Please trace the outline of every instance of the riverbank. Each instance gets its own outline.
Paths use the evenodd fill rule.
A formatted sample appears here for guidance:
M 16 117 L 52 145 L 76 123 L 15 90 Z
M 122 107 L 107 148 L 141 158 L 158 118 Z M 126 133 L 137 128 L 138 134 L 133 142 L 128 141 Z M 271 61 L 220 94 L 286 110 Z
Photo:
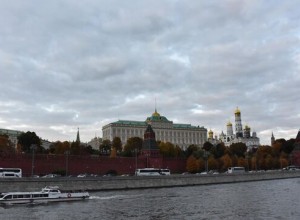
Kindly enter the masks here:
M 169 187 L 179 187 L 199 185 L 218 184 L 232 183 L 256 181 L 293 178 L 300 178 L 300 171 L 273 171 L 271 172 L 262 172 L 239 174 L 228 174 L 206 175 L 176 175 L 152 177 L 137 177 L 133 176 L 125 177 L 104 177 L 82 178 L 73 177 L 71 178 L 41 178 L 1 179 L 0 182 L 0 187 L 2 192 L 15 191 L 36 191 L 46 186 L 58 186 L 63 189 L 68 189 L 72 190 L 79 189 L 90 191 L 118 190 L 139 189 Z

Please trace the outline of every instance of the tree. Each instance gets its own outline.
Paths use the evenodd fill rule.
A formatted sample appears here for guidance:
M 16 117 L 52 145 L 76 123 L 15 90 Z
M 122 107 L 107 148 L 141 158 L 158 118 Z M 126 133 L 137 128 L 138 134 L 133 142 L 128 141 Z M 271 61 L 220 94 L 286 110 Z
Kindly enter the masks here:
M 135 154 L 135 152 L 136 150 L 138 154 L 141 151 L 143 143 L 143 139 L 142 139 L 139 137 L 132 137 L 128 139 L 124 147 L 124 156 L 134 156 Z
M 6 135 L 0 135 L 0 155 L 9 155 L 15 153 L 15 149 L 12 142 L 10 141 L 8 136 Z
M 212 154 L 208 159 L 208 170 L 218 170 L 219 169 L 218 164 L 218 162 L 213 156 Z
M 122 150 L 122 142 L 120 138 L 121 137 L 114 137 L 112 143 L 112 147 L 115 148 L 117 152 L 123 151 Z
M 70 143 L 66 141 L 63 142 L 57 141 L 51 145 L 50 148 L 50 152 L 54 154 L 63 154 L 68 150 L 70 150 Z
M 104 140 L 103 140 L 99 147 L 100 153 L 103 154 L 108 155 L 110 153 L 112 145 L 110 140 L 108 139 Z
M 229 149 L 232 154 L 237 156 L 238 157 L 242 157 L 244 156 L 246 151 L 247 151 L 247 146 L 243 143 L 234 143 L 230 145 Z
M 195 145 L 189 145 L 188 148 L 187 148 L 185 153 L 187 158 L 194 153 L 194 152 L 200 150 L 198 149 L 200 148 Z
M 30 153 L 32 149 L 31 148 L 32 145 L 36 145 L 37 149 L 35 149 L 35 152 L 41 152 L 42 150 L 41 146 L 41 141 L 39 137 L 37 136 L 35 132 L 26 131 L 28 132 L 20 134 L 17 138 L 18 140 L 18 142 L 21 146 L 22 151 L 26 153 Z
M 218 144 L 217 145 L 212 147 L 211 149 L 211 153 L 213 154 L 216 159 L 221 157 L 225 154 L 226 150 L 226 148 L 223 142 Z
M 175 157 L 184 157 L 185 155 L 184 156 L 184 152 L 177 144 L 175 147 Z
M 239 157 L 237 161 L 237 166 L 242 167 L 244 167 L 248 169 L 248 165 L 247 160 L 243 157 Z
M 223 155 L 220 159 L 222 163 L 222 165 L 221 170 L 224 171 L 228 169 L 230 167 L 232 167 L 232 161 L 229 155 L 228 154 L 224 154 L 226 155 Z
M 293 151 L 295 142 L 295 138 L 294 140 L 293 138 L 289 140 L 284 143 L 283 143 L 282 147 L 282 151 L 283 151 L 288 154 L 289 154 Z
M 186 170 L 191 173 L 195 173 L 199 171 L 199 163 L 196 158 L 192 155 L 190 156 L 189 156 L 188 160 L 187 158 Z
M 117 154 L 117 151 L 115 147 L 113 147 L 110 154 L 110 158 L 116 158 Z
M 209 142 L 207 140 L 203 145 L 203 147 L 202 148 L 207 151 L 210 151 L 212 148 L 213 146 L 214 145 Z
M 169 142 L 163 143 L 165 142 L 160 142 L 159 147 L 160 150 L 160 154 L 164 156 L 165 157 L 174 157 L 176 156 L 176 152 L 175 148 L 173 144 Z

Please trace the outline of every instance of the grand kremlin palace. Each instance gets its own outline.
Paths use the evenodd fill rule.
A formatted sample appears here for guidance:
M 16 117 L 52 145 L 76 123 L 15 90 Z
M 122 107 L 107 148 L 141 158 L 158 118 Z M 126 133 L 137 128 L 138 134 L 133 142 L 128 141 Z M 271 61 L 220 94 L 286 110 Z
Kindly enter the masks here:
M 186 150 L 188 146 L 193 144 L 201 146 L 207 141 L 207 129 L 202 126 L 194 126 L 190 124 L 176 124 L 168 120 L 165 116 L 161 116 L 156 109 L 154 113 L 144 121 L 135 121 L 119 120 L 115 122 L 105 125 L 102 129 L 103 135 L 103 140 L 107 139 L 111 141 L 116 137 L 120 137 L 123 145 L 126 144 L 127 140 L 132 137 L 139 137 L 143 139 L 145 130 L 146 130 L 148 124 L 150 124 L 155 133 L 156 141 L 169 142 L 180 147 L 184 150 Z

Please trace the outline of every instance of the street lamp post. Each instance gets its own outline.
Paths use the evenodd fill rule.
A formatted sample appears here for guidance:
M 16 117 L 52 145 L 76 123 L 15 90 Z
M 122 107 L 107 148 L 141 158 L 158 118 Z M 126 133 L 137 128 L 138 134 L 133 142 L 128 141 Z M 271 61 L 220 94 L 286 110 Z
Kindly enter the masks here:
M 205 171 L 208 172 L 208 160 L 209 152 L 205 150 L 204 152 L 204 156 L 203 154 L 205 161 Z
M 68 161 L 70 152 L 68 149 L 66 152 L 65 150 L 66 160 L 66 171 L 65 175 L 68 176 Z
M 249 173 L 249 159 L 250 157 L 249 152 L 246 152 L 245 154 L 245 158 L 247 161 L 247 167 Z
M 137 164 L 137 147 L 135 150 L 135 174 L 136 176 Z
M 35 163 L 34 158 L 35 151 L 37 148 L 37 146 L 33 144 L 34 145 L 30 145 L 32 146 L 30 147 L 32 151 L 32 164 L 31 177 L 33 177 L 34 173 L 34 161 Z

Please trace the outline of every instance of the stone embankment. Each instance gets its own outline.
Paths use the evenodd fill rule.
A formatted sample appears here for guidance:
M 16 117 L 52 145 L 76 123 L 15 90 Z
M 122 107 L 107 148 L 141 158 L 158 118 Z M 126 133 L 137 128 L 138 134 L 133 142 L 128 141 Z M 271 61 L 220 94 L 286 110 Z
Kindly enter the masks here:
M 176 175 L 153 177 L 137 177 L 133 176 L 125 177 L 104 177 L 82 178 L 75 177 L 69 178 L 36 178 L 6 179 L 0 179 L 0 186 L 1 192 L 16 191 L 36 191 L 46 186 L 58 186 L 63 189 L 81 189 L 91 191 L 119 190 L 153 188 L 168 187 L 179 187 L 201 185 L 234 183 L 243 182 L 258 181 L 293 178 L 300 178 L 300 171 L 275 171 L 271 172 L 263 172 L 239 174 L 227 174 L 205 175 Z

